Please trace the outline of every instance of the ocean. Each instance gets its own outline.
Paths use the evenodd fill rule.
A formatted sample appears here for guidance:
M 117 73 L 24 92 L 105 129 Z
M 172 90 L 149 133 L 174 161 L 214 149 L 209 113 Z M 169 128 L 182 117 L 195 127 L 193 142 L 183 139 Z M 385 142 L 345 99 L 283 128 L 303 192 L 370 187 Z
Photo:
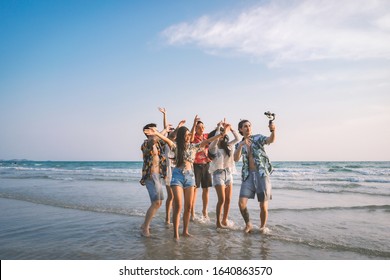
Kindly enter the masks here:
M 271 177 L 273 197 L 269 204 L 268 234 L 261 234 L 259 230 L 260 219 L 257 200 L 249 200 L 248 209 L 255 228 L 251 234 L 243 234 L 244 223 L 237 205 L 240 185 L 240 174 L 234 174 L 233 196 L 230 212 L 230 229 L 217 230 L 215 226 L 215 209 L 217 198 L 215 190 L 211 187 L 209 206 L 210 222 L 198 218 L 190 224 L 191 238 L 181 238 L 178 242 L 173 240 L 173 228 L 165 226 L 165 206 L 161 207 L 151 223 L 151 238 L 142 237 L 140 229 L 150 202 L 146 188 L 139 184 L 142 162 L 82 162 L 24 161 L 0 161 L 0 259 L 5 260 L 184 260 L 358 260 L 390 260 L 390 162 L 273 162 L 275 170 Z M 201 192 L 197 193 L 196 215 L 201 216 Z M 240 171 L 241 166 L 239 162 L 236 169 Z

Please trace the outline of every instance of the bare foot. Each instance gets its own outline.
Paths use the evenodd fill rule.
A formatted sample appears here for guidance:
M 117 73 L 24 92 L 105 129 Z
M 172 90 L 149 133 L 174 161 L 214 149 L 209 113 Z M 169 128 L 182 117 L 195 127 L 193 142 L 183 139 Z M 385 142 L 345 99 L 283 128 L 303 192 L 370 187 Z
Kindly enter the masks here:
M 221 224 L 218 224 L 216 225 L 217 229 L 225 229 L 228 227 L 224 225 L 220 223 Z
M 230 220 L 225 220 L 227 221 L 222 221 L 222 226 L 229 228 L 229 227 L 233 227 L 234 223 L 234 222 Z
M 145 237 L 150 237 L 150 231 L 149 227 L 145 227 L 143 224 L 141 227 L 141 235 Z
M 192 235 L 188 233 L 183 233 L 182 236 L 185 237 L 192 237 Z
M 265 227 L 260 228 L 260 233 L 265 234 L 266 235 L 270 233 L 270 232 L 269 228 L 268 228 L 264 226 Z
M 250 233 L 252 231 L 253 227 L 251 223 L 247 223 L 249 224 L 246 224 L 246 226 L 244 230 L 245 233 Z

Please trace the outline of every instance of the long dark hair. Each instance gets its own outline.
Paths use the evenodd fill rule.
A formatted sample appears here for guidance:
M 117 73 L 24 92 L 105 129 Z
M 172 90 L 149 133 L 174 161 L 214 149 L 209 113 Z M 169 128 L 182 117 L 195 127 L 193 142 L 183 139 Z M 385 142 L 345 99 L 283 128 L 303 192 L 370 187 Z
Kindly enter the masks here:
M 176 146 L 177 150 L 176 155 L 176 166 L 178 167 L 182 167 L 180 166 L 184 165 L 184 152 L 186 148 L 186 132 L 189 131 L 187 127 L 183 126 L 178 129 L 176 139 Z
M 226 153 L 230 158 L 231 150 L 229 146 L 228 147 L 229 138 L 226 134 L 222 140 L 223 141 L 218 142 L 218 144 Z M 214 137 L 216 133 L 216 129 L 215 129 L 208 134 L 208 138 Z M 215 157 L 216 155 L 209 152 L 208 154 L 210 159 L 216 158 Z
M 229 138 L 226 134 L 220 142 L 219 142 L 222 149 L 224 149 L 227 155 L 230 157 L 231 153 L 231 150 L 229 146 L 228 147 Z

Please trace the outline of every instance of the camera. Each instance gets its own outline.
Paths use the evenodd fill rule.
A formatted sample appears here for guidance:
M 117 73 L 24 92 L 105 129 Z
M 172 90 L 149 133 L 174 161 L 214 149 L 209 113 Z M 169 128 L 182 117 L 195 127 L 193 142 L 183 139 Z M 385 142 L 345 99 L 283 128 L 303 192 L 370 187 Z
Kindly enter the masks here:
M 275 121 L 275 114 L 270 112 L 271 111 L 268 111 L 263 114 L 266 115 L 270 121 L 269 120 L 270 125 L 274 119 Z
M 225 130 L 224 127 L 220 127 L 220 133 L 224 133 Z
M 275 114 L 270 112 L 271 111 L 268 111 L 264 113 L 268 118 L 269 120 L 269 125 L 271 125 L 275 119 Z M 273 131 L 270 127 L 270 131 L 273 132 L 274 130 Z

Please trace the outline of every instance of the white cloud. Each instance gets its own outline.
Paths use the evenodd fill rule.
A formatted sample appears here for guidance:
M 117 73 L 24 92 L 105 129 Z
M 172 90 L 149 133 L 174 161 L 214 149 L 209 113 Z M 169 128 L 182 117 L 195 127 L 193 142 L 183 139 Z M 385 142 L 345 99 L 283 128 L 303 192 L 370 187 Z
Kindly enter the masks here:
M 377 58 L 382 59 L 390 59 L 390 1 L 384 0 L 371 1 L 363 0 L 323 0 L 289 1 L 277 0 L 258 6 L 252 7 L 231 17 L 203 16 L 193 22 L 184 22 L 169 27 L 161 33 L 170 45 L 196 45 L 208 53 L 219 54 L 224 53 L 248 55 L 272 64 L 299 61 L 311 61 L 329 59 L 340 59 L 353 60 Z

